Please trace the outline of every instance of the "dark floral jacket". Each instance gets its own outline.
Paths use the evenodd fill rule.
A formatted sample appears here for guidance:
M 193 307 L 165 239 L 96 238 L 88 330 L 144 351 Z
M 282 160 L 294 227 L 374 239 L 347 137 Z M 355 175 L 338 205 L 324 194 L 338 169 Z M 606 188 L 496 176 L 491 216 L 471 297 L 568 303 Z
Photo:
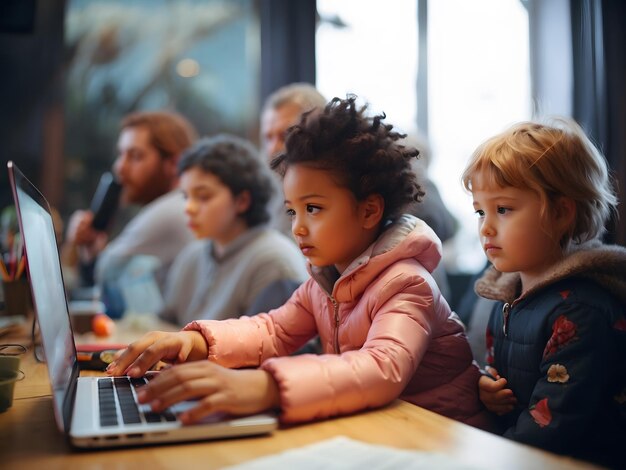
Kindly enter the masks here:
M 521 285 L 518 273 L 501 273 L 491 268 L 475 284 L 478 295 L 499 301 L 492 311 L 487 330 L 487 360 L 507 381 L 519 404 L 514 411 L 500 418 L 505 437 L 548 450 L 591 460 L 613 466 L 614 462 L 626 462 L 626 251 L 623 247 L 602 245 L 595 240 L 579 246 L 551 270 L 541 283 L 520 295 Z

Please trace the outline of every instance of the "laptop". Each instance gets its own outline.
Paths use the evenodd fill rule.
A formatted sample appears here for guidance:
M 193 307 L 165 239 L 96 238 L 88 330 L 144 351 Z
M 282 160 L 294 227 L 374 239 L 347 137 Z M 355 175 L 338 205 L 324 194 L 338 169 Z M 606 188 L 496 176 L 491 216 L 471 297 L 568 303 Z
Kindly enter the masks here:
M 197 424 L 184 426 L 177 418 L 177 414 L 193 406 L 193 401 L 180 403 L 161 414 L 153 413 L 148 406 L 139 404 L 135 401 L 137 388 L 146 384 L 149 378 L 132 379 L 128 377 L 79 377 L 79 369 L 54 228 L 49 205 L 43 196 L 10 160 L 7 165 L 21 232 L 23 236 L 30 283 L 51 385 L 55 419 L 59 430 L 67 435 L 71 445 L 83 448 L 111 447 L 157 443 L 203 440 L 269 433 L 277 427 L 277 418 L 271 414 L 260 414 L 242 417 L 235 417 L 216 413 Z

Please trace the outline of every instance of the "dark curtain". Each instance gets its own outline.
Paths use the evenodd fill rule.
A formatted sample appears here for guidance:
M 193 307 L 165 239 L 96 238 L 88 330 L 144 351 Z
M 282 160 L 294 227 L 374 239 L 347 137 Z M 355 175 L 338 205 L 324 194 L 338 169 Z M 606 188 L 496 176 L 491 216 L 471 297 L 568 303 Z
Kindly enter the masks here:
M 316 19 L 316 0 L 263 0 L 259 2 L 261 24 L 261 102 L 272 92 L 283 85 L 295 82 L 307 82 L 315 84 L 315 41 Z
M 626 66 L 623 47 L 626 42 L 626 3 L 616 0 L 571 0 L 574 77 L 573 117 L 581 124 L 603 151 L 614 174 L 620 199 L 624 201 L 626 178 Z M 623 203 L 619 206 L 619 218 L 611 221 L 606 241 L 626 244 L 626 210 Z
M 620 0 L 606 0 L 602 2 L 603 12 L 604 43 L 607 99 L 607 110 L 608 120 L 605 153 L 614 172 L 617 180 L 621 203 L 619 207 L 619 222 L 614 224 L 615 241 L 626 246 L 626 102 L 626 54 L 624 48 L 626 44 L 626 3 Z
M 39 188 L 53 206 L 60 201 L 62 186 L 62 84 L 63 32 L 65 0 L 0 0 L 0 140 L 2 147 L 0 158 L 0 209 L 13 204 L 9 189 L 6 162 L 11 159 Z

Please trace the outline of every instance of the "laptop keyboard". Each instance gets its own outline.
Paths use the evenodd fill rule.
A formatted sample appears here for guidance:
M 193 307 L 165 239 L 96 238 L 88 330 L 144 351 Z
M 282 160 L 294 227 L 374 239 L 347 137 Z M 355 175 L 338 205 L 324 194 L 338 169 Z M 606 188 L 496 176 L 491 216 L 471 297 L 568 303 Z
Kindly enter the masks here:
M 115 378 L 102 378 L 98 380 L 100 423 L 102 427 L 111 426 L 116 426 L 120 424 L 131 424 L 154 423 L 169 421 L 176 421 L 176 417 L 172 412 L 168 410 L 158 413 L 151 411 L 149 406 L 137 404 L 135 388 L 136 389 L 146 384 L 149 378 L 113 377 Z

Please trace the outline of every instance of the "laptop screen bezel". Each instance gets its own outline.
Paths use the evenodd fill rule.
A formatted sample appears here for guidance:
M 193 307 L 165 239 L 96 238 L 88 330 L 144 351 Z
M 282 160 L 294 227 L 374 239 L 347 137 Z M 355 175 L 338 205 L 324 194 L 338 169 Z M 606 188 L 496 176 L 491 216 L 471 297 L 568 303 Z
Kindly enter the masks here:
M 71 369 L 70 378 L 62 395 L 62 403 L 58 400 L 53 390 L 52 397 L 56 422 L 61 432 L 68 433 L 70 428 L 77 380 L 80 372 L 70 319 L 66 294 L 64 297 L 68 330 L 72 334 L 70 365 Z M 20 233 L 25 234 L 17 188 L 25 193 L 50 216 L 50 222 L 54 228 L 54 223 L 49 203 L 36 187 L 28 180 L 11 160 L 7 164 L 10 184 L 15 205 L 19 225 Z M 33 289 L 30 277 L 30 268 L 28 264 L 28 249 L 25 242 L 24 247 L 26 259 L 26 271 L 28 275 L 31 290 L 31 294 Z M 31 295 L 35 314 L 39 315 L 35 295 Z M 48 367 L 49 378 L 51 385 L 55 382 Z M 60 259 L 58 249 L 56 252 L 60 267 Z M 63 281 L 63 275 L 62 270 L 60 274 Z M 43 344 L 45 350 L 47 345 Z

